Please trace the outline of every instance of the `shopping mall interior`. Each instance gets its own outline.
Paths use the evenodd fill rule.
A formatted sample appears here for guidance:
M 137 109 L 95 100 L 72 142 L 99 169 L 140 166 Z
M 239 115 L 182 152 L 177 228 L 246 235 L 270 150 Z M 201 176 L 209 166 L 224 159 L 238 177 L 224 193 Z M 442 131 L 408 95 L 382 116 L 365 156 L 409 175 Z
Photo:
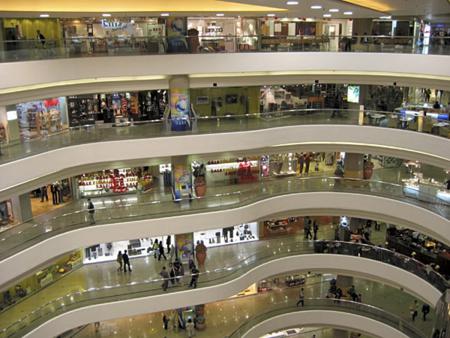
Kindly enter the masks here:
M 201 337 L 208 338 L 450 338 L 450 2 L 446 0 L 237 0 L 107 1 L 7 0 L 0 2 L 0 125 L 0 338 L 93 338 L 100 337 L 161 338 Z

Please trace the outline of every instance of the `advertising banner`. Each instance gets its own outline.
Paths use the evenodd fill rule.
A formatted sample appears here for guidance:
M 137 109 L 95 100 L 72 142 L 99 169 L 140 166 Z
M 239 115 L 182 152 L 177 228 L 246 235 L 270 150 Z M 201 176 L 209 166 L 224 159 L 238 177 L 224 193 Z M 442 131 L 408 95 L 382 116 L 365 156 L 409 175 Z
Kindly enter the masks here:
M 190 107 L 189 88 L 170 88 L 170 107 L 172 126 L 172 130 L 177 131 L 182 131 L 190 129 L 190 122 L 189 118 L 190 112 Z

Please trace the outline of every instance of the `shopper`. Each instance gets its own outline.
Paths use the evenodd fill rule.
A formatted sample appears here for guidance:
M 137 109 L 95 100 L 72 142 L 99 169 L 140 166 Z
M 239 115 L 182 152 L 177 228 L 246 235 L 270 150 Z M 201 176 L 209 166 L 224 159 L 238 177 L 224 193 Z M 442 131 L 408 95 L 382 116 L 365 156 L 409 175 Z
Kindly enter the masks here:
M 416 317 L 417 317 L 418 313 L 418 304 L 417 300 L 413 300 L 415 301 L 410 305 L 410 308 L 409 308 L 412 321 L 414 322 Z
M 58 204 L 62 204 L 64 202 L 63 199 L 63 192 L 62 185 L 58 182 L 56 182 L 55 187 L 56 192 L 57 196 L 57 202 Z
M 182 264 L 179 260 L 180 259 L 176 258 L 173 264 L 173 266 L 176 278 L 176 282 L 179 283 L 180 283 L 181 276 L 185 275 L 184 274 L 184 270 Z
M 50 187 L 50 189 L 52 196 L 52 204 L 55 205 L 57 204 L 57 198 L 55 186 L 53 183 Z
M 44 202 L 44 198 L 47 202 L 49 200 L 48 195 L 47 186 L 43 186 L 42 188 L 41 186 L 40 192 L 41 198 L 41 202 Z
M 195 334 L 195 325 L 192 319 L 190 318 L 189 318 L 186 324 L 186 331 L 189 338 L 192 338 Z
M 306 221 L 305 219 L 304 230 L 304 236 L 306 240 L 309 240 L 313 238 L 311 231 L 311 222 L 308 218 Z
M 43 47 L 45 47 L 46 39 L 44 35 L 39 31 L 41 30 L 38 30 L 36 31 L 38 40 L 39 40 Z
M 189 286 L 189 287 L 196 288 L 199 276 L 199 271 L 196 267 L 195 265 L 194 265 L 191 270 L 191 280 Z
M 430 306 L 427 304 L 423 304 L 422 308 L 423 320 L 424 321 L 426 321 L 426 318 L 430 311 Z
M 175 270 L 172 263 L 169 263 L 169 271 L 170 281 L 172 285 L 175 285 L 176 283 L 176 277 Z
M 93 203 L 89 197 L 88 200 L 88 213 L 90 224 L 92 225 L 96 223 L 95 220 L 94 213 L 95 215 L 95 208 Z
M 161 259 L 161 257 L 164 257 L 165 260 L 167 260 L 167 257 L 165 256 L 163 243 L 162 241 L 163 240 L 159 241 L 158 252 L 159 250 L 158 261 L 162 260 Z
M 353 284 L 349 289 L 348 291 L 348 295 L 351 297 L 353 302 L 355 302 L 356 301 L 358 296 L 356 292 L 355 287 Z
M 319 228 L 319 226 L 317 220 L 314 220 L 313 223 L 313 240 L 317 240 L 317 235 Z
M 117 257 L 117 262 L 119 265 L 118 269 L 116 270 L 118 271 L 122 271 L 123 269 L 123 258 L 122 253 L 123 252 L 119 251 Z
M 310 166 L 310 162 L 311 158 L 310 159 L 310 154 L 308 151 L 305 155 L 304 162 L 305 160 L 305 174 L 308 175 Z
M 169 325 L 169 319 L 164 312 L 162 320 L 163 322 L 163 326 L 164 330 L 166 330 L 167 332 Z
M 155 240 L 152 247 L 154 253 L 154 257 L 156 260 L 157 256 L 159 250 L 159 246 L 158 239 L 155 239 Z
M 166 240 L 167 252 L 169 255 L 171 252 L 171 236 L 169 235 Z
M 169 277 L 170 277 L 167 271 L 165 266 L 163 266 L 161 271 L 160 274 L 160 275 L 163 279 L 162 287 L 163 291 L 166 291 L 168 288 L 169 281 Z
M 127 266 L 129 271 L 129 272 L 133 272 L 132 271 L 130 264 L 129 256 L 128 255 L 127 250 L 125 250 L 122 256 L 124 267 L 124 272 L 127 272 Z
M 205 263 L 207 249 L 203 241 L 197 241 L 197 244 L 195 249 L 197 262 L 199 267 L 199 268 L 203 268 Z
M 172 262 L 175 255 L 175 248 L 173 244 L 172 243 L 170 247 L 170 251 L 169 255 L 170 254 L 169 258 L 171 262 Z
M 299 299 L 297 303 L 296 304 L 297 308 L 298 307 L 300 303 L 302 308 L 303 306 L 304 308 L 304 288 L 301 288 L 300 291 L 299 295 Z
M 300 153 L 299 157 L 298 155 L 299 170 L 299 174 L 302 175 L 303 172 L 304 162 L 305 161 L 303 153 Z

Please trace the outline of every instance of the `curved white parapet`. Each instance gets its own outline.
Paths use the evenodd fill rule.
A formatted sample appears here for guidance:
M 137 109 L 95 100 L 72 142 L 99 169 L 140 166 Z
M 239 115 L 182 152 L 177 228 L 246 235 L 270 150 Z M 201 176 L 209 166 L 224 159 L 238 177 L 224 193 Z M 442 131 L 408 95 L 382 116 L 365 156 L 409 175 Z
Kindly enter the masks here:
M 377 154 L 405 159 L 412 159 L 446 169 L 450 169 L 450 139 L 416 132 L 377 127 L 345 125 L 297 125 L 239 132 L 188 135 L 90 143 L 60 148 L 0 165 L 0 192 L 17 187 L 26 182 L 57 173 L 64 179 L 64 171 L 76 166 L 82 175 L 84 166 L 92 168 L 92 164 L 118 163 L 126 167 L 125 161 L 183 155 L 220 153 L 238 151 L 253 151 L 260 148 L 261 153 L 274 153 L 290 149 L 295 152 L 303 150 L 312 151 L 342 151 Z M 32 190 L 27 185 L 28 191 Z
M 167 89 L 169 76 L 184 74 L 191 76 L 191 87 L 211 87 L 213 82 L 221 86 L 286 84 L 295 82 L 320 80 L 322 82 L 362 83 L 391 85 L 395 82 L 399 85 L 450 89 L 450 71 L 448 65 L 449 56 L 391 53 L 285 52 L 287 53 L 238 53 L 125 56 L 60 59 L 6 63 L 0 63 L 0 74 L 14 74 L 14 76 L 5 76 L 0 85 L 0 104 L 10 104 L 37 98 L 52 97 L 96 92 L 123 91 L 154 88 Z
M 408 336 L 400 331 L 386 324 L 364 316 L 340 311 L 324 310 L 308 310 L 304 311 L 299 311 L 278 315 L 268 319 L 256 325 L 244 334 L 241 338 L 258 338 L 270 332 L 273 332 L 287 328 L 301 326 L 312 326 L 338 328 L 344 329 L 349 331 L 353 330 L 357 332 L 366 334 L 372 337 L 385 338 L 408 338 Z
M 102 321 L 160 311 L 213 302 L 233 296 L 253 283 L 277 274 L 296 271 L 311 271 L 326 272 L 353 276 L 381 282 L 385 284 L 404 289 L 434 307 L 442 295 L 438 290 L 420 278 L 402 269 L 380 262 L 358 257 L 326 254 L 307 254 L 280 258 L 262 264 L 241 275 L 236 279 L 217 285 L 159 295 L 106 303 L 88 306 L 69 311 L 49 320 L 24 337 L 43 338 L 55 336 L 72 328 L 97 321 Z
M 26 273 L 47 261 L 69 251 L 102 243 L 138 238 L 203 231 L 212 228 L 220 228 L 266 218 L 278 213 L 289 213 L 297 215 L 345 215 L 370 219 L 374 219 L 411 228 L 428 235 L 450 246 L 450 221 L 428 210 L 403 202 L 383 197 L 359 194 L 332 192 L 316 192 L 312 193 L 295 193 L 269 198 L 240 207 L 217 211 L 151 219 L 91 226 L 65 232 L 46 239 L 5 259 L 0 262 L 0 286 Z

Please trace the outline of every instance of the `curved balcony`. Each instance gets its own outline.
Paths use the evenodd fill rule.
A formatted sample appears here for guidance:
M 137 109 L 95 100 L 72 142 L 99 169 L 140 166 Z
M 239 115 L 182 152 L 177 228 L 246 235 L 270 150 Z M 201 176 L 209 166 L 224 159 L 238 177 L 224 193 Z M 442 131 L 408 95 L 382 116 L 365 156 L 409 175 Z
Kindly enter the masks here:
M 423 333 L 419 331 L 409 322 L 393 314 L 376 307 L 370 305 L 344 300 L 335 301 L 331 299 L 315 298 L 305 299 L 305 306 L 301 308 L 287 304 L 283 307 L 272 310 L 272 309 L 251 318 L 231 335 L 227 338 L 258 338 L 269 332 L 273 332 L 279 330 L 290 327 L 301 326 L 312 326 L 329 327 L 346 329 L 370 335 L 371 337 L 414 338 L 424 337 Z
M 185 288 L 190 283 L 191 275 L 180 276 L 178 282 L 164 292 L 161 288 L 162 278 L 151 278 L 142 282 L 130 281 L 111 286 L 105 286 L 67 294 L 63 291 L 52 300 L 45 296 L 45 289 L 32 297 L 37 297 L 32 308 L 19 304 L 6 309 L 0 316 L 0 323 L 11 323 L 0 332 L 6 337 L 17 337 L 21 336 L 44 337 L 53 336 L 74 327 L 98 320 L 101 321 L 109 319 L 177 308 L 193 304 L 206 303 L 230 297 L 254 282 L 277 274 L 293 271 L 324 271 L 339 274 L 348 274 L 401 288 L 435 307 L 448 285 L 446 280 L 434 271 L 428 272 L 423 264 L 410 258 L 388 250 L 373 246 L 334 241 L 304 242 L 296 242 L 296 238 L 288 237 L 281 239 L 264 241 L 250 254 L 245 257 L 238 255 L 232 257 L 233 262 L 226 266 L 210 267 L 199 274 L 198 287 L 189 291 Z M 64 283 L 63 279 L 54 283 Z
M 331 110 L 297 110 L 269 114 L 202 118 L 195 121 L 193 132 L 169 132 L 165 123 L 159 122 L 124 128 L 97 128 L 85 131 L 73 130 L 41 140 L 37 140 L 12 146 L 4 146 L 0 158 L 0 172 L 3 178 L 0 183 L 1 197 L 24 190 L 28 191 L 46 180 L 76 175 L 72 172 L 76 167 L 79 174 L 85 172 L 82 168 L 95 164 L 108 169 L 117 165 L 117 161 L 128 161 L 171 156 L 252 150 L 261 149 L 261 153 L 268 152 L 278 152 L 287 147 L 296 150 L 344 151 L 362 153 L 370 153 L 401 158 L 410 158 L 446 169 L 450 168 L 450 150 L 448 135 L 450 128 L 426 118 L 422 122 L 413 120 L 423 119 L 418 117 L 406 117 L 392 113 L 367 111 L 363 113 L 349 110 L 339 112 Z M 447 138 L 421 133 L 413 133 L 421 123 L 421 130 L 440 134 Z M 358 126 L 359 119 L 365 123 L 364 127 Z M 392 129 L 398 127 L 401 131 Z M 165 146 L 161 147 L 163 141 Z
M 161 199 L 139 204 L 97 208 L 95 216 L 96 225 L 90 224 L 86 208 L 65 212 L 61 209 L 62 214 L 39 223 L 33 220 L 14 227 L 1 233 L 0 264 L 4 272 L 0 277 L 0 285 L 59 255 L 69 251 L 103 242 L 111 242 L 132 238 L 150 237 L 168 234 L 176 234 L 207 229 L 213 225 L 238 224 L 281 212 L 291 211 L 320 214 L 347 215 L 364 218 L 376 219 L 413 228 L 446 244 L 450 243 L 449 206 L 433 196 L 429 196 L 428 202 L 404 196 L 402 184 L 320 176 L 316 177 L 267 180 L 244 186 L 221 187 L 226 192 L 189 201 L 187 200 L 174 203 L 171 196 L 161 195 Z

